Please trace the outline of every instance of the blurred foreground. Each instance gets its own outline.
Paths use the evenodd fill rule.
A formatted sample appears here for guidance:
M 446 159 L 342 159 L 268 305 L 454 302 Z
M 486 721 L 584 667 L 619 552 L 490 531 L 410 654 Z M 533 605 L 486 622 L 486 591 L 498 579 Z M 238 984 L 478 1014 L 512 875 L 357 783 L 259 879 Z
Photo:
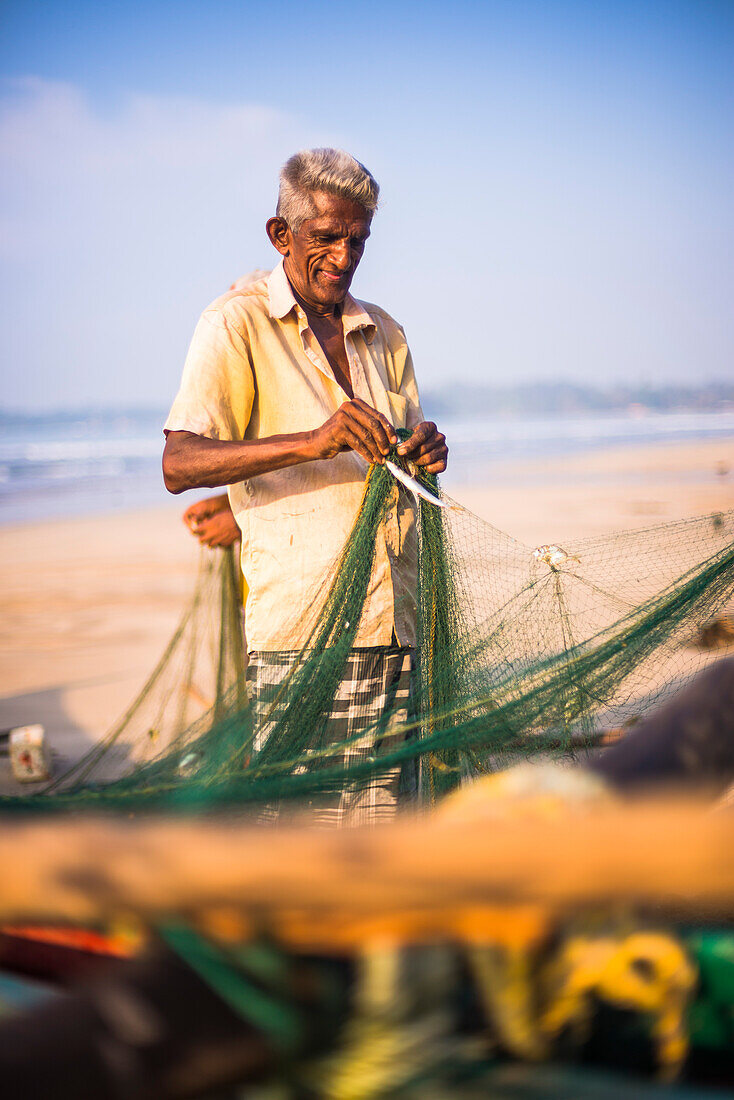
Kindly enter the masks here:
M 526 764 L 477 782 L 445 800 L 435 812 L 371 830 L 318 830 L 301 818 L 268 830 L 234 822 L 86 819 L 53 822 L 5 820 L 0 842 L 1 920 L 102 930 L 98 943 L 10 924 L 0 939 L 0 957 L 18 973 L 44 972 L 46 988 L 0 985 L 6 1001 L 35 1000 L 36 1008 L 11 1014 L 0 1027 L 0 1066 L 4 1096 L 121 1097 L 137 1100 L 195 1097 L 586 1097 L 705 1096 L 734 1086 L 734 823 L 728 790 L 734 778 L 734 659 L 723 659 L 618 742 L 579 765 Z

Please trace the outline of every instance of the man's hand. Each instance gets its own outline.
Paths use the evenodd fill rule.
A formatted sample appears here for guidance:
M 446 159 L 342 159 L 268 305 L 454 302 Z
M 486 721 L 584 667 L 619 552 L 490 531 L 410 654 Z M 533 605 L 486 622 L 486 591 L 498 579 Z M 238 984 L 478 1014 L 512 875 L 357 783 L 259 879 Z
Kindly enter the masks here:
M 240 539 L 240 532 L 231 509 L 227 495 L 224 494 L 193 503 L 183 514 L 183 521 L 201 544 L 214 548 L 227 548 Z
M 227 494 L 220 494 L 196 502 L 189 506 L 183 514 L 182 518 L 184 523 L 192 532 L 196 532 L 197 526 L 205 520 L 218 513 L 229 510 L 231 511 Z
M 330 459 L 347 450 L 353 450 L 368 462 L 382 464 L 390 449 L 398 441 L 394 428 L 383 415 L 359 398 L 344 403 L 332 417 L 312 433 L 311 446 L 315 459 Z
M 445 436 L 439 432 L 435 423 L 431 422 L 423 422 L 414 429 L 412 435 L 398 447 L 398 454 L 406 458 L 429 473 L 434 474 L 444 473 L 447 465 L 448 453 Z

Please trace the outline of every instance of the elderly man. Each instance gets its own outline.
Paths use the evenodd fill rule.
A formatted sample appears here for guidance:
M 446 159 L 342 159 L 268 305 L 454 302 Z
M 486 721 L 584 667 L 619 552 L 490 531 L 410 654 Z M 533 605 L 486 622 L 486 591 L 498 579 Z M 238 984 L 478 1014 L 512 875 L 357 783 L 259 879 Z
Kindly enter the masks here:
M 175 494 L 191 488 L 227 486 L 231 507 L 242 534 L 242 565 L 248 588 L 246 615 L 251 690 L 256 709 L 284 676 L 307 638 L 319 605 L 314 596 L 339 555 L 358 511 L 368 463 L 383 463 L 400 427 L 413 430 L 398 452 L 431 473 L 441 473 L 447 465 L 446 438 L 422 415 L 411 357 L 402 328 L 381 308 L 355 300 L 348 292 L 366 244 L 380 188 L 366 168 L 344 151 L 318 148 L 293 155 L 282 169 L 276 216 L 267 221 L 268 237 L 283 259 L 268 277 L 223 295 L 204 312 L 193 337 L 180 388 L 167 422 L 163 468 L 166 487 Z M 399 490 L 379 541 L 370 591 L 333 721 L 335 741 L 353 737 L 376 720 L 380 708 L 405 698 L 415 637 L 414 576 L 415 506 L 410 494 Z M 394 776 L 370 796 L 367 817 L 395 803 Z M 354 810 L 341 801 L 340 814 Z

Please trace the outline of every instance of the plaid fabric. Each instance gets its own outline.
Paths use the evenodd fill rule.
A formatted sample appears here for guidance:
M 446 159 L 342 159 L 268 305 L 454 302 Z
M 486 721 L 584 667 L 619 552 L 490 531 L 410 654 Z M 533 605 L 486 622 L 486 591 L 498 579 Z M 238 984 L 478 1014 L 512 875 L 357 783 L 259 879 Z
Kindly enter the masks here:
M 334 744 L 353 739 L 342 753 L 332 758 L 334 765 L 346 765 L 390 751 L 399 745 L 405 735 L 394 729 L 408 720 L 413 664 L 413 649 L 392 646 L 353 649 L 349 657 L 344 676 L 329 713 L 329 743 Z M 390 819 L 394 815 L 399 801 L 409 800 L 416 792 L 415 768 L 398 766 L 376 775 L 358 788 L 350 787 L 311 803 L 318 821 L 323 825 L 369 824 Z M 247 671 L 248 692 L 254 712 L 256 731 L 255 749 L 260 748 L 265 743 L 277 715 L 271 709 L 281 684 L 299 658 L 296 652 L 250 652 Z M 375 734 L 374 726 L 388 710 L 391 715 L 389 723 Z M 267 814 L 268 820 L 278 815 L 277 807 Z M 364 738 L 358 738 L 362 731 L 367 731 Z

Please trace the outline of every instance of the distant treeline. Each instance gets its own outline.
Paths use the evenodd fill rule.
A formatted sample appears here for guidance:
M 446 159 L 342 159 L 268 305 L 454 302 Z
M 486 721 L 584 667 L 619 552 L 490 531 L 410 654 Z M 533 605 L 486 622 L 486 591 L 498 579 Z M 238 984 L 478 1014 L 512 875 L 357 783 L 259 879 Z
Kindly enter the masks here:
M 500 387 L 484 387 L 465 382 L 456 382 L 442 388 L 422 388 L 423 408 L 432 418 L 455 419 L 482 419 L 499 416 L 513 418 L 614 413 L 734 411 L 734 383 L 714 382 L 698 386 L 618 386 L 603 388 L 566 383 L 529 383 Z M 18 428 L 77 424 L 98 428 L 114 423 L 118 430 L 134 430 L 142 425 L 155 424 L 158 428 L 165 420 L 167 408 L 148 406 L 133 408 L 83 408 L 31 413 L 21 410 L 0 409 L 0 427 Z
M 602 388 L 565 383 L 527 383 L 503 387 L 480 387 L 458 382 L 445 387 L 425 390 L 422 395 L 424 411 L 433 418 L 476 419 L 495 416 L 518 417 L 559 415 L 649 412 L 707 412 L 734 411 L 734 383 L 716 382 L 700 386 L 618 386 Z

